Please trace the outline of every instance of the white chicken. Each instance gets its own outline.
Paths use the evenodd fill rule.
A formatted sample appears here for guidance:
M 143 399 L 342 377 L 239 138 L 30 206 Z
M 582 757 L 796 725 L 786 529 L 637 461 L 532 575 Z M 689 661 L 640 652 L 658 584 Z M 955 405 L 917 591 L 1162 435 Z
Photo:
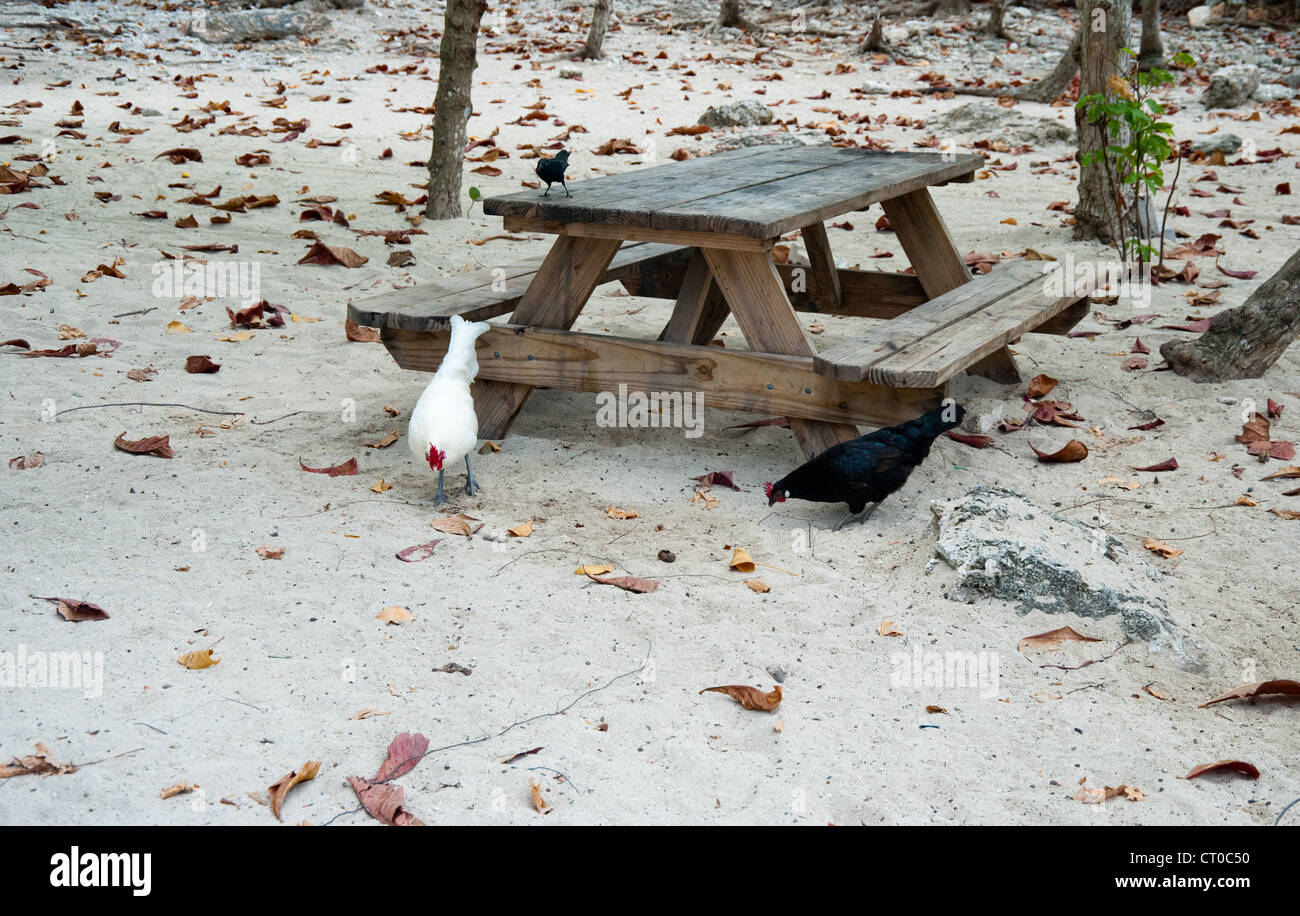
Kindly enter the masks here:
M 434 506 L 449 501 L 443 491 L 444 468 L 464 458 L 467 473 L 466 494 L 471 495 L 479 488 L 472 475 L 469 456 L 477 441 L 478 423 L 469 388 L 479 370 L 475 352 L 475 340 L 491 327 L 487 322 L 468 322 L 459 316 L 450 318 L 451 332 L 447 353 L 412 411 L 408 427 L 408 445 L 413 455 L 438 472 L 438 486 Z

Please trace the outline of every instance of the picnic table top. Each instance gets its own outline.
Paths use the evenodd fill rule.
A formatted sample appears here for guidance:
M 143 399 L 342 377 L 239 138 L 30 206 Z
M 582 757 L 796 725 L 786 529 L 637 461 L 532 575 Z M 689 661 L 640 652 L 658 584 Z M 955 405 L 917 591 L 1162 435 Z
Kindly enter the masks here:
M 572 181 L 570 198 L 557 185 L 546 198 L 536 189 L 483 200 L 485 214 L 562 223 L 596 224 L 674 231 L 682 230 L 767 239 L 929 186 L 966 179 L 985 162 L 979 155 L 873 151 L 850 148 L 764 146 L 751 147 L 589 180 Z

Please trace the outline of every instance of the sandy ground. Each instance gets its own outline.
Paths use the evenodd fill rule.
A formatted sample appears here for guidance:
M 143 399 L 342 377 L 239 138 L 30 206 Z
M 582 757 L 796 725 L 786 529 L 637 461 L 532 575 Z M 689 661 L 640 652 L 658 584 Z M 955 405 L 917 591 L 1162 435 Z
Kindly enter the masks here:
M 789 432 L 765 427 L 737 439 L 723 428 L 754 417 L 709 410 L 703 432 L 599 428 L 591 395 L 538 391 L 498 452 L 477 459 L 484 494 L 458 503 L 495 533 L 532 519 L 532 536 L 508 541 L 435 535 L 432 479 L 404 447 L 366 448 L 404 423 L 424 378 L 398 369 L 381 346 L 344 340 L 346 301 L 405 278 L 430 279 L 542 252 L 545 239 L 466 244 L 502 230 L 479 212 L 410 237 L 415 266 L 384 267 L 392 248 L 334 225 L 298 222 L 298 196 L 333 194 L 355 229 L 409 229 L 401 214 L 372 200 L 385 189 L 418 197 L 430 118 L 391 110 L 431 104 L 437 60 L 394 54 L 378 30 L 440 21 L 412 4 L 339 15 L 337 33 L 313 47 L 288 41 L 239 52 L 177 36 L 178 13 L 77 3 L 58 13 L 127 27 L 102 60 L 74 41 L 18 30 L 3 36 L 4 101 L 43 104 L 0 114 L 30 145 L 5 146 L 7 158 L 57 145 L 50 169 L 63 183 L 3 200 L 0 282 L 29 283 L 31 267 L 50 276 L 45 290 L 0 298 L 0 336 L 56 348 L 60 324 L 121 342 L 110 358 L 26 359 L 11 347 L 0 353 L 2 458 L 43 452 L 39 469 L 5 469 L 3 652 L 86 652 L 102 669 L 102 689 L 7 687 L 0 719 L 0 757 L 29 755 L 38 741 L 78 773 L 0 780 L 3 823 L 273 824 L 266 787 L 309 760 L 323 761 L 319 776 L 289 794 L 284 822 L 369 823 L 344 778 L 374 773 L 395 733 L 422 732 L 438 750 L 402 779 L 408 809 L 428 823 L 1269 823 L 1299 794 L 1293 700 L 1197 706 L 1235 684 L 1297 675 L 1297 525 L 1266 510 L 1300 507 L 1236 441 L 1245 399 L 1287 404 L 1274 438 L 1291 438 L 1300 404 L 1300 350 L 1293 349 L 1262 380 L 1201 387 L 1169 373 L 1121 371 L 1137 331 L 1150 347 L 1185 333 L 1157 327 L 1238 304 L 1295 249 L 1300 230 L 1280 220 L 1300 207 L 1273 187 L 1295 177 L 1293 117 L 1211 118 L 1188 85 L 1172 92 L 1180 137 L 1219 128 L 1289 154 L 1275 162 L 1216 169 L 1235 192 L 1177 199 L 1192 209 L 1178 230 L 1224 233 L 1224 266 L 1259 270 L 1255 281 L 1230 280 L 1217 307 L 1190 308 L 1182 284 L 1158 288 L 1149 308 L 1164 319 L 1124 331 L 1086 319 L 1096 339 L 1029 336 L 1016 346 L 1026 375 L 1050 373 L 1093 429 L 1030 428 L 978 451 L 948 439 L 866 526 L 829 532 L 840 508 L 790 502 L 769 511 L 760 487 L 798 462 Z M 704 151 L 723 138 L 666 137 L 718 102 L 758 97 L 805 125 L 835 118 L 827 109 L 923 120 L 974 99 L 852 98 L 867 78 L 913 87 L 921 69 L 797 42 L 781 47 L 781 83 L 742 49 L 628 23 L 609 36 L 610 61 L 579 64 L 582 81 L 561 80 L 545 46 L 522 58 L 528 39 L 503 33 L 479 57 L 472 136 L 500 127 L 500 178 L 465 174 L 488 195 L 516 191 L 532 170 L 515 145 L 544 142 L 563 127 L 509 125 L 537 100 L 566 125 L 578 124 L 575 179 L 644 166 L 647 157 L 590 154 L 612 136 Z M 1114 533 L 1138 554 L 1149 535 L 1186 551 L 1155 563 L 1173 617 L 1198 652 L 1199 668 L 1121 641 L 1118 624 L 947 599 L 954 573 L 933 557 L 930 502 L 954 497 L 991 481 Z M 1030 166 L 1071 152 L 1060 144 L 999 158 L 1020 168 L 935 192 L 959 248 L 1101 259 L 1101 246 L 1075 243 L 1051 202 L 1076 197 L 1068 162 L 1038 176 Z M 227 242 L 260 268 L 260 295 L 309 319 L 233 342 L 222 299 L 181 311 L 181 295 L 154 296 L 152 269 L 163 249 Z M 653 337 L 670 307 L 602 287 L 578 327 Z M 998 667 L 986 685 L 896 685 L 900 663 L 974 651 Z M 294 141 L 216 134 L 234 115 L 187 135 L 167 126 L 225 99 L 253 125 L 308 116 L 312 128 Z M 1041 74 L 1055 52 L 983 45 L 952 34 L 933 67 L 954 75 L 999 55 L 1007 69 Z M 894 235 L 874 231 L 875 210 L 830 237 L 843 264 L 905 266 Z M 209 226 L 210 209 L 175 202 L 196 190 L 278 195 L 282 203 Z M 301 226 L 370 257 L 361 269 L 295 265 L 310 243 L 289 238 Z M 784 701 L 774 714 L 747 711 L 704 686 L 773 683 L 783 675 Z M 1036 656 L 1016 651 L 1019 638 L 1067 624 L 1105 642 Z M 573 575 L 579 562 L 660 580 L 653 595 L 630 594 Z M 1194 765 L 1225 758 L 1250 760 L 1262 777 L 1179 779 Z M 99 603 L 112 619 L 73 625 L 34 595 Z M 1075 435 L 1094 448 L 1080 465 L 1038 465 L 1028 445 L 1056 449 Z M 741 492 L 713 487 L 714 509 L 691 503 L 695 475 L 733 469 Z M 174 460 L 127 454 L 112 444 L 126 436 L 170 435 Z M 1145 799 L 1085 806 L 1071 797 L 1084 786 L 1138 786 Z M 868 136 L 904 150 L 930 133 L 891 122 Z M 1253 241 L 1201 215 L 1222 206 L 1255 220 Z M 84 105 L 84 141 L 56 135 L 75 100 Z M 727 568 L 733 545 L 771 566 L 747 576 Z M 186 671 L 177 657 L 216 644 L 217 667 Z M 825 319 L 819 347 L 853 334 L 853 319 Z M 441 536 L 431 559 L 406 565 L 394 553 Z M 302 472 L 356 457 L 359 475 L 334 478 Z M 200 147 L 204 161 L 174 165 L 156 155 L 173 147 Z M 186 374 L 193 353 L 222 363 L 219 374 Z M 236 155 L 269 149 L 271 166 L 238 167 Z M 1181 470 L 1157 475 L 1131 470 L 1173 456 Z M 394 604 L 415 616 L 399 627 L 375 619 Z M 82 276 L 117 257 L 125 279 Z M 1069 110 L 1023 104 L 1021 112 L 1069 119 Z M 552 813 L 534 811 L 529 780 L 537 780 Z M 164 801 L 161 790 L 181 782 L 201 790 Z M 1128 431 L 1151 415 L 1167 422 L 1152 433 Z M 347 136 L 358 151 L 305 143 Z M 260 560 L 255 547 L 282 546 L 283 560 Z M 606 506 L 637 510 L 639 519 L 609 519 Z M 146 132 L 128 138 L 107 130 L 113 121 Z M 104 407 L 140 400 L 188 407 Z M 639 47 L 657 70 L 622 56 Z M 171 226 L 193 211 L 200 229 Z M 1098 484 L 1112 474 L 1141 488 Z M 151 383 L 125 375 L 152 365 Z M 1043 13 L 1049 35 L 1069 31 Z M 1112 319 L 1135 310 L 1098 305 Z

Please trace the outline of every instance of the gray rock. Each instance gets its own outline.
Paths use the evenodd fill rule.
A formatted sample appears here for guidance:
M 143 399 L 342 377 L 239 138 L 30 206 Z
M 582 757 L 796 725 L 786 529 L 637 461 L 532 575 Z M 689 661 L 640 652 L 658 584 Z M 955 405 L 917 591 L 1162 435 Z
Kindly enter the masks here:
M 907 28 L 896 26 L 890 26 L 882 28 L 882 34 L 886 42 L 890 44 L 904 44 L 910 37 L 911 33 Z
M 751 132 L 740 134 L 724 139 L 713 148 L 713 153 L 757 146 L 773 145 L 780 146 L 800 146 L 811 145 L 803 141 L 796 135 L 786 132 L 763 133 Z
M 161 117 L 164 115 L 160 111 L 150 108 L 141 109 L 140 116 L 143 117 Z
M 1300 89 L 1300 71 L 1295 71 L 1290 73 L 1284 74 L 1281 78 L 1282 83 L 1293 89 Z
M 1119 540 L 1100 530 L 1039 507 L 1020 494 L 981 483 L 958 500 L 931 504 L 938 530 L 935 553 L 957 572 L 956 598 L 968 601 L 993 597 L 1015 602 L 1021 615 L 1033 611 L 1070 614 L 1096 619 L 1118 615 L 1126 639 L 1148 642 L 1153 650 L 1169 647 L 1185 667 L 1194 667 L 1198 662 L 1187 654 L 1160 592 L 1161 572 L 1144 560 L 1135 558 Z
M 1205 153 L 1222 152 L 1226 155 L 1230 155 L 1239 151 L 1242 145 L 1242 139 L 1237 135 L 1230 133 L 1224 133 L 1193 143 L 1192 150 Z
M 253 10 L 241 10 L 224 13 L 203 11 L 202 15 L 196 15 L 188 25 L 187 32 L 209 43 L 242 43 L 318 34 L 330 30 L 330 21 L 325 15 L 296 6 L 281 9 Z
M 894 90 L 889 84 L 881 81 L 867 80 L 859 87 L 857 91 L 867 94 L 875 94 L 888 95 Z
M 564 68 L 559 71 L 560 78 L 564 79 L 583 80 L 583 71 L 576 69 Z
M 1294 88 L 1276 83 L 1267 83 L 1259 86 L 1252 94 L 1252 99 L 1261 102 L 1272 102 L 1291 98 L 1295 93 Z
M 1051 119 L 1027 115 L 1017 111 L 982 102 L 972 102 L 961 106 L 930 121 L 926 127 L 941 136 L 945 134 L 976 134 L 981 138 L 1002 139 L 1008 142 L 1037 144 L 1058 143 L 1074 143 L 1076 134 L 1072 120 L 1069 124 Z
M 1247 100 L 1259 85 L 1259 69 L 1253 65 L 1243 64 L 1235 64 L 1221 69 L 1212 74 L 1202 100 L 1205 107 L 1211 109 L 1236 107 Z
M 716 128 L 734 127 L 738 126 L 751 127 L 771 123 L 774 119 L 774 114 L 771 108 L 755 100 L 745 100 L 727 105 L 710 107 L 700 118 L 698 123 Z

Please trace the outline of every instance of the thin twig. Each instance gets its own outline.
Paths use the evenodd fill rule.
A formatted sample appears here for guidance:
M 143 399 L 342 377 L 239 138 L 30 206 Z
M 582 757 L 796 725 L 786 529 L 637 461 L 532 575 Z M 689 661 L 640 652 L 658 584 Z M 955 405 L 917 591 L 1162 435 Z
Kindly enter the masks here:
M 186 404 L 157 402 L 115 402 L 102 404 L 86 405 L 69 408 L 57 412 L 52 416 L 57 417 L 67 413 L 88 409 L 94 409 L 110 407 L 131 406 L 174 407 L 183 408 L 198 412 L 218 415 L 235 416 L 245 416 L 243 411 L 221 411 L 195 407 Z

